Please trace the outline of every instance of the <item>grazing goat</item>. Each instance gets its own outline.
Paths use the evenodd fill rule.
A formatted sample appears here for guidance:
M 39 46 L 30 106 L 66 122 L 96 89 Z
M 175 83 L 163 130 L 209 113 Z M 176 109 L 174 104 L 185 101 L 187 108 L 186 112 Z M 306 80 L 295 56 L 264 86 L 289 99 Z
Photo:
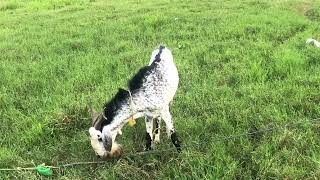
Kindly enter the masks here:
M 122 133 L 121 129 L 131 118 L 135 119 L 145 116 L 146 134 L 146 150 L 151 150 L 152 144 L 160 142 L 160 123 L 162 118 L 166 125 L 167 135 L 170 137 L 178 152 L 181 151 L 180 141 L 175 131 L 169 107 L 170 102 L 172 101 L 178 87 L 179 78 L 177 69 L 173 61 L 173 57 L 171 52 L 168 48 L 161 46 L 152 52 L 151 59 L 149 65 L 142 68 L 139 71 L 128 83 L 129 90 L 119 89 L 117 93 L 110 101 L 105 104 L 103 112 L 99 115 L 95 115 L 93 126 L 89 130 L 91 138 L 91 143 L 93 148 L 98 156 L 103 157 L 119 156 L 122 152 L 121 146 L 114 141 L 117 135 Z M 153 124 L 155 124 L 155 134 L 153 137 Z

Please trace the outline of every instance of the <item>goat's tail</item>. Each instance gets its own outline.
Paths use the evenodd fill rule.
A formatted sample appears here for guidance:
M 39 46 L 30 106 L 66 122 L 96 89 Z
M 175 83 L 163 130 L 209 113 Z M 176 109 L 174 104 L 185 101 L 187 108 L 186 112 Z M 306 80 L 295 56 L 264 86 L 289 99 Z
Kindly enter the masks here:
M 156 49 L 152 52 L 149 64 L 150 65 L 155 62 L 160 62 L 161 60 L 165 60 L 169 58 L 172 59 L 173 59 L 172 56 L 171 51 L 163 45 L 160 45 L 159 48 Z

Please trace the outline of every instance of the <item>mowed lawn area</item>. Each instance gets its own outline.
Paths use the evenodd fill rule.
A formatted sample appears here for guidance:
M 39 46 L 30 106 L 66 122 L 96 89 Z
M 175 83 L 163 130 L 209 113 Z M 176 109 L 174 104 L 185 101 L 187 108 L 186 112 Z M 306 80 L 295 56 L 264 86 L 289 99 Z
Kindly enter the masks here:
M 31 167 L 44 163 L 56 166 L 66 163 L 98 160 L 90 145 L 88 130 L 91 124 L 88 108 L 90 96 L 95 109 L 102 110 L 103 105 L 116 93 L 118 88 L 127 88 L 127 82 L 140 68 L 148 63 L 153 49 L 163 43 L 171 49 L 180 75 L 180 85 L 171 108 L 176 129 L 186 147 L 180 154 L 173 151 L 110 160 L 104 164 L 76 166 L 54 171 L 50 178 L 57 179 L 213 179 L 320 179 L 320 121 L 309 121 L 320 117 L 320 49 L 305 43 L 306 39 L 311 37 L 320 40 L 320 0 L 214 0 L 210 1 L 146 0 L 117 1 L 91 0 L 1 0 L 0 5 L 0 168 Z M 143 119 L 138 119 L 136 127 L 124 126 L 123 135 L 116 138 L 123 145 L 125 154 L 144 151 L 145 127 Z M 34 171 L 0 171 L 0 179 L 33 179 L 44 178 Z M 161 144 L 156 146 L 155 150 L 165 150 L 173 147 L 165 132 L 165 127 L 162 123 Z M 237 136 L 238 134 L 257 132 L 246 136 Z M 276 128 L 272 131 L 265 131 L 269 128 Z

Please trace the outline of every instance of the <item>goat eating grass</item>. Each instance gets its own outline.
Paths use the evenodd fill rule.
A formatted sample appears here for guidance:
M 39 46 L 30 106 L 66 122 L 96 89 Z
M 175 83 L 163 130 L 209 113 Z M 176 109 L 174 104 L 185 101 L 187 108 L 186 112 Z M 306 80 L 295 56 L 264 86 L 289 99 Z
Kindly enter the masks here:
M 168 137 L 169 137 L 179 153 L 181 149 L 180 141 L 174 128 L 171 114 L 169 110 L 169 104 L 172 101 L 178 87 L 179 78 L 177 69 L 173 61 L 173 57 L 171 51 L 167 48 L 161 45 L 159 48 L 153 51 L 151 57 L 149 65 L 142 68 L 139 71 L 128 83 L 129 90 L 119 89 L 116 95 L 108 102 L 104 105 L 103 112 L 99 115 L 94 115 L 93 119 L 94 121 L 93 126 L 89 129 L 92 147 L 98 156 L 103 158 L 108 157 L 120 156 L 122 153 L 122 146 L 116 143 L 115 140 L 117 135 L 122 134 L 121 129 L 130 119 L 136 119 L 145 116 L 146 134 L 146 145 L 145 150 L 151 150 L 152 144 L 160 142 L 160 128 L 161 118 L 165 123 Z M 155 134 L 153 137 L 153 126 L 155 120 Z

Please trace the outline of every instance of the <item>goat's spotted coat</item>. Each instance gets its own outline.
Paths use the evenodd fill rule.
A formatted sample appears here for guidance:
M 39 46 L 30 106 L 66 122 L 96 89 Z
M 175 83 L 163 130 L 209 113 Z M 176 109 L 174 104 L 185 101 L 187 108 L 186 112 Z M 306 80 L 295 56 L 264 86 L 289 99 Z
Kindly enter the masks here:
M 132 116 L 134 119 L 145 116 L 146 132 L 146 150 L 151 149 L 152 142 L 160 142 L 160 120 L 163 119 L 166 125 L 167 133 L 179 152 L 180 148 L 180 143 L 175 132 L 171 115 L 169 109 L 169 104 L 172 100 L 178 87 L 179 78 L 177 69 L 173 61 L 173 57 L 170 50 L 163 46 L 160 46 L 159 49 L 154 50 L 152 53 L 149 65 L 142 68 L 139 71 L 128 83 L 129 91 L 120 89 L 114 97 L 109 102 L 105 104 L 101 123 L 95 128 L 90 128 L 90 134 L 95 135 L 101 133 L 97 140 L 91 137 L 91 143 L 96 152 L 100 156 L 104 156 L 114 149 L 116 135 L 121 133 L 121 129 L 128 121 Z M 153 120 L 156 120 L 156 133 L 153 138 Z

